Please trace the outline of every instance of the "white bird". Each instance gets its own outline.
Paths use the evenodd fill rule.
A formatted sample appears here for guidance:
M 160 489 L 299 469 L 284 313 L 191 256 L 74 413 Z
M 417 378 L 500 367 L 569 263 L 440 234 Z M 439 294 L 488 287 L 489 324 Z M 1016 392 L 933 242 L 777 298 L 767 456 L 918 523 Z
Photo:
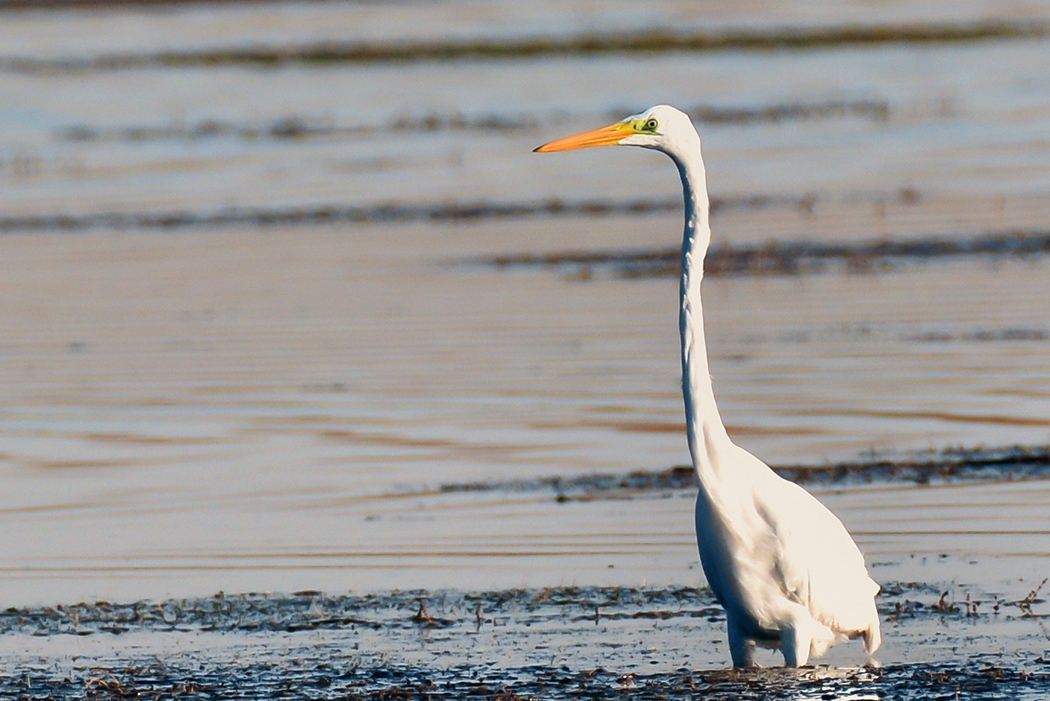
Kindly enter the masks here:
M 557 140 L 534 149 L 543 152 L 613 145 L 637 146 L 667 153 L 679 170 L 684 191 L 685 215 L 679 314 L 685 412 L 689 448 L 700 486 L 695 509 L 695 523 L 700 558 L 708 583 L 726 613 L 730 653 L 734 667 L 752 666 L 755 645 L 782 650 L 786 666 L 802 666 L 837 642 L 862 636 L 869 656 L 881 645 L 880 623 L 874 599 L 881 587 L 869 577 L 862 554 L 839 519 L 803 488 L 776 475 L 767 465 L 730 440 L 717 408 L 708 363 L 701 303 L 701 284 L 704 258 L 710 243 L 709 202 L 700 139 L 687 114 L 663 104 L 606 127 Z

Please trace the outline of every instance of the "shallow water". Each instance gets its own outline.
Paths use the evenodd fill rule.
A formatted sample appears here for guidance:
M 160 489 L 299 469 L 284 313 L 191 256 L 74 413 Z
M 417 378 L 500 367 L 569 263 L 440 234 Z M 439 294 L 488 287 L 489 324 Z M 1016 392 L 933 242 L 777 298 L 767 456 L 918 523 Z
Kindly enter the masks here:
M 632 278 L 597 265 L 493 266 L 477 262 L 501 256 L 601 255 L 672 248 L 681 234 L 673 167 L 653 154 L 614 150 L 545 157 L 528 153 L 536 144 L 663 100 L 699 114 L 713 195 L 715 240 L 739 247 L 810 242 L 832 245 L 1045 236 L 1050 206 L 1048 39 L 880 43 L 794 50 L 669 51 L 442 61 L 160 65 L 108 69 L 97 57 L 342 42 L 465 41 L 678 28 L 685 32 L 940 22 L 1046 22 L 1048 6 L 967 3 L 947 18 L 937 2 L 892 6 L 846 3 L 651 4 L 643 19 L 634 5 L 457 3 L 230 5 L 2 13 L 0 17 L 0 185 L 0 511 L 0 573 L 0 604 L 22 606 L 101 598 L 122 601 L 249 591 L 538 588 L 563 585 L 693 587 L 700 584 L 688 488 L 568 502 L 544 491 L 442 491 L 442 485 L 543 480 L 666 469 L 689 461 L 682 427 L 674 277 Z M 1024 256 L 971 252 L 937 259 L 857 260 L 771 274 L 725 274 L 705 280 L 706 321 L 719 406 L 734 439 L 773 465 L 824 466 L 874 455 L 897 461 L 955 446 L 1046 446 L 1050 433 L 1050 258 L 1036 250 Z M 1021 600 L 1047 575 L 1047 480 L 1007 481 L 926 485 L 895 481 L 813 487 L 855 535 L 880 583 L 921 581 L 961 599 Z M 961 637 L 972 660 L 985 648 L 1038 650 L 1040 632 L 991 626 L 988 636 Z M 888 630 L 887 663 L 949 657 L 915 650 L 924 635 Z M 722 666 L 716 649 L 693 664 Z
M 442 259 L 475 250 L 476 227 L 449 228 L 435 261 L 417 227 L 383 227 L 350 237 L 338 229 L 180 234 L 21 235 L 4 238 L 4 317 L 11 332 L 3 345 L 5 466 L 20 488 L 6 493 L 4 516 L 26 536 L 7 545 L 11 586 L 49 601 L 36 576 L 64 589 L 66 596 L 147 597 L 167 577 L 201 595 L 211 590 L 310 588 L 312 562 L 336 583 L 348 581 L 339 559 L 365 558 L 349 583 L 355 587 L 455 586 L 453 560 L 494 573 L 485 586 L 557 584 L 581 577 L 571 532 L 574 523 L 586 522 L 614 542 L 626 525 L 656 557 L 652 503 L 615 505 L 636 515 L 598 517 L 536 498 L 503 495 L 390 499 L 400 491 L 452 482 L 657 469 L 686 462 L 677 374 L 673 280 L 568 279 L 545 272 L 500 272 L 445 264 Z M 737 440 L 773 464 L 817 463 L 874 449 L 894 451 L 960 444 L 1038 443 L 1047 435 L 1050 367 L 1045 338 L 1011 340 L 1005 329 L 1047 329 L 1044 261 L 919 266 L 888 274 L 708 280 L 713 367 L 727 423 Z M 511 523 L 516 513 L 529 528 L 502 531 L 510 541 L 565 529 L 564 546 L 540 549 L 553 565 L 487 566 L 470 558 L 478 522 Z M 666 562 L 628 567 L 630 581 L 672 581 L 676 571 L 694 580 L 688 499 L 670 517 L 680 546 Z M 404 540 L 420 521 L 431 525 L 412 546 Z M 919 489 L 913 509 L 922 510 L 936 494 Z M 899 554 L 921 551 L 926 541 L 917 535 Z M 447 527 L 462 535 L 451 546 L 439 536 Z M 75 572 L 94 573 L 101 591 L 89 584 Z M 915 289 L 927 292 L 923 306 L 914 305 Z M 406 580 L 379 574 L 408 569 Z M 853 528 L 854 510 L 838 510 Z

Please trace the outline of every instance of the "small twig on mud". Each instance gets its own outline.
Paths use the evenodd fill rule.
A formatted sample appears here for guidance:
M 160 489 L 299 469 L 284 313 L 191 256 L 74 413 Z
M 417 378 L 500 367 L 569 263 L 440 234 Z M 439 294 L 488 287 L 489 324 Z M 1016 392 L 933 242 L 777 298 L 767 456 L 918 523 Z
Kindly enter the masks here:
M 1044 578 L 1036 588 L 1029 592 L 1023 601 L 1029 604 L 1036 603 L 1040 591 L 1050 578 Z
M 1038 597 L 1040 591 L 1050 578 L 1044 578 L 1035 588 L 1026 595 L 1026 597 L 1017 602 L 1017 606 L 1022 611 L 1024 616 L 1030 616 L 1034 615 L 1032 611 L 1032 605 L 1041 601 Z
M 947 598 L 950 592 L 946 591 L 942 593 L 942 594 L 938 602 L 932 606 L 933 609 L 943 613 L 953 613 L 957 612 L 958 608 L 953 601 L 949 602 Z
M 419 609 L 413 617 L 414 621 L 430 625 L 434 625 L 434 620 L 427 610 L 424 602 L 420 599 L 419 604 Z
M 111 671 L 99 668 L 91 669 L 92 676 L 87 677 L 85 684 L 85 691 L 96 689 L 108 691 L 119 692 L 123 691 L 123 684 Z

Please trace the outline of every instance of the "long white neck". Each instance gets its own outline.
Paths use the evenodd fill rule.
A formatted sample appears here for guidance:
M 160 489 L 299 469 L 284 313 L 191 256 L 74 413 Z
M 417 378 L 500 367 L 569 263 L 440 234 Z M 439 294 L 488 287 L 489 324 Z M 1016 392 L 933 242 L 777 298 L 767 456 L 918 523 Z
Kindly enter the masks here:
M 682 251 L 682 272 L 680 292 L 680 324 L 684 398 L 688 440 L 693 462 L 703 485 L 719 479 L 719 455 L 725 453 L 732 445 L 717 408 L 709 368 L 701 300 L 701 285 L 704 259 L 710 243 L 709 204 L 705 171 L 698 145 L 694 154 L 691 148 L 684 153 L 670 154 L 678 167 L 683 185 L 685 204 L 685 227 Z

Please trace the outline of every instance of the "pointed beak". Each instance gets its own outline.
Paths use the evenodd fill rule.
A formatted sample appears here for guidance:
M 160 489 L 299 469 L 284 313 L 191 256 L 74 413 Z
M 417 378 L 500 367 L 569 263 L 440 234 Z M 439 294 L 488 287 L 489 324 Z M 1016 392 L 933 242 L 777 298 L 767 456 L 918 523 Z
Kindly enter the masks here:
M 630 135 L 629 126 L 622 122 L 554 141 L 538 147 L 533 152 L 550 152 L 570 150 L 583 148 L 615 145 Z

